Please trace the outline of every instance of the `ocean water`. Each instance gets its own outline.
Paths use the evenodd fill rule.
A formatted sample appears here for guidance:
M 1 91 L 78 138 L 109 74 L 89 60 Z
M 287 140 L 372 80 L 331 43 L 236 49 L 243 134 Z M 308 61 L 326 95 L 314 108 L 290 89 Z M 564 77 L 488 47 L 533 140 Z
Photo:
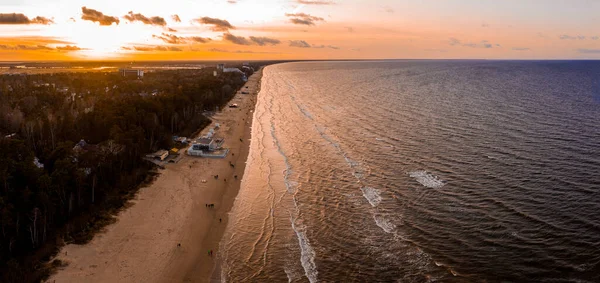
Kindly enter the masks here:
M 251 147 L 245 174 L 221 246 L 222 282 L 600 282 L 600 84 L 600 62 L 420 61 L 390 61 L 386 62 L 326 62 L 278 64 L 265 69 L 253 123 Z

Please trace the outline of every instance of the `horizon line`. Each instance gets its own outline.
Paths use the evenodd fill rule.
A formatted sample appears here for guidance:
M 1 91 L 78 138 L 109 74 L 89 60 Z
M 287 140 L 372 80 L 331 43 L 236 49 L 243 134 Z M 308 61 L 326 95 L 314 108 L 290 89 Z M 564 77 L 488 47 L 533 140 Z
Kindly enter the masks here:
M 287 60 L 283 59 L 222 59 L 224 60 L 212 59 L 203 60 L 201 59 L 179 60 L 14 60 L 16 61 L 6 60 L 0 61 L 0 64 L 34 63 L 132 63 L 155 62 L 243 62 L 323 62 L 338 62 L 361 61 L 600 61 L 600 58 L 529 58 L 523 59 L 525 58 L 388 58 L 386 59 L 291 59 Z

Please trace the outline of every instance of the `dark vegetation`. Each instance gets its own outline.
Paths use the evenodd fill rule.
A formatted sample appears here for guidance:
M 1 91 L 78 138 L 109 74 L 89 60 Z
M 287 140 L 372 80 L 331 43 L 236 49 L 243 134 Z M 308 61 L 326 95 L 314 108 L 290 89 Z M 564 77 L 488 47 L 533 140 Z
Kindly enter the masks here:
M 108 73 L 95 72 L 34 75 L 0 75 L 0 282 L 36 282 L 47 276 L 49 268 L 61 266 L 61 261 L 47 262 L 64 242 L 84 243 L 92 238 L 93 233 L 112 221 L 114 212 L 123 207 L 142 184 L 151 180 L 154 173 L 152 165 L 141 158 L 146 154 L 159 149 L 172 147 L 172 135 L 188 136 L 210 123 L 202 112 L 224 106 L 244 83 L 240 73 L 226 73 L 213 77 L 214 67 L 201 70 L 177 70 L 146 73 L 143 79 L 125 78 L 116 72 Z

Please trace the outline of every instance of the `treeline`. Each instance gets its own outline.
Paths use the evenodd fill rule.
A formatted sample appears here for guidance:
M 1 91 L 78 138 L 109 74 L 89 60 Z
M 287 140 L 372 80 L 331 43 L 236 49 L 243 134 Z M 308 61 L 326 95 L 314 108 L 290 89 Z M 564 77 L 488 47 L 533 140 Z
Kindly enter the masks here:
M 38 281 L 44 276 L 42 263 L 47 260 L 63 241 L 84 242 L 90 238 L 92 231 L 111 219 L 105 212 L 118 209 L 149 175 L 152 166 L 141 157 L 158 149 L 172 147 L 172 135 L 189 135 L 211 122 L 202 113 L 225 105 L 244 83 L 241 74 L 227 73 L 214 77 L 212 69 L 200 70 L 178 70 L 147 73 L 142 80 L 121 77 L 118 73 L 72 73 L 0 77 L 0 282 L 25 282 Z

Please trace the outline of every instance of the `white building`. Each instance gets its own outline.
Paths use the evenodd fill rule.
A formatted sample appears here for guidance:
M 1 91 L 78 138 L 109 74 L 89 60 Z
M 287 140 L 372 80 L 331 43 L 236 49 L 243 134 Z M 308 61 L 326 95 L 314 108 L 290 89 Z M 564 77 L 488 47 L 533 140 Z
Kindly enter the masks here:
M 119 69 L 120 74 L 124 77 L 131 77 L 136 76 L 137 78 L 141 78 L 144 76 L 144 72 L 143 70 L 131 69 Z
M 225 73 L 229 73 L 234 72 L 243 73 L 240 69 L 236 68 L 223 68 L 223 72 Z
M 225 140 L 221 139 L 215 139 L 204 137 L 198 139 L 189 147 L 187 151 L 188 155 L 192 156 L 203 157 L 222 158 L 226 157 L 229 151 L 228 149 L 223 149 L 222 146 Z
M 190 148 L 190 150 L 197 151 L 213 151 L 217 149 L 218 147 L 217 143 L 211 138 L 200 138 L 195 142 L 194 142 Z

